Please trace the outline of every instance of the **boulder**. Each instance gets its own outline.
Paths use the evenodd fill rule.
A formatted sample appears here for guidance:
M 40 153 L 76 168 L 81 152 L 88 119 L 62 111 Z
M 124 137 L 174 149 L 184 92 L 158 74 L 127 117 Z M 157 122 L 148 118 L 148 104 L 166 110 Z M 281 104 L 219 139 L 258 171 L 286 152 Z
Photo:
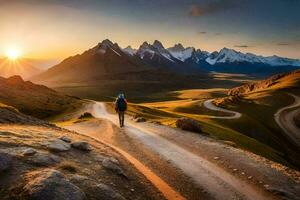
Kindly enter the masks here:
M 91 188 L 94 192 L 99 200 L 125 200 L 125 198 L 121 195 L 115 191 L 110 187 L 104 184 L 100 183 L 100 184 L 95 185 Z
M 85 195 L 80 188 L 68 181 L 59 171 L 51 169 L 43 169 L 45 170 L 31 172 L 25 175 L 26 180 L 28 181 L 24 188 L 25 193 L 28 194 L 29 199 L 38 200 L 81 200 L 85 199 Z
M 63 136 L 59 138 L 61 140 L 68 143 L 71 143 L 71 139 L 70 138 L 66 136 Z
M 71 182 L 79 186 L 83 189 L 82 190 L 86 192 L 87 199 L 102 200 L 125 200 L 125 198 L 109 186 L 102 183 L 97 182 L 94 180 L 87 178 L 89 177 L 79 175 L 75 175 L 70 178 L 70 180 Z
M 187 118 L 181 118 L 176 121 L 176 127 L 181 129 L 184 130 L 200 133 L 202 133 L 202 130 L 200 125 L 199 122 L 193 119 Z
M 71 148 L 69 143 L 63 142 L 65 141 L 59 140 L 58 139 L 56 140 L 50 141 L 48 145 L 47 145 L 50 151 L 59 152 L 67 151 L 71 149 L 69 148 Z
M 127 177 L 127 176 L 124 172 L 122 168 L 120 166 L 117 160 L 108 158 L 105 158 L 102 162 L 102 166 L 107 169 L 117 174 L 122 176 Z
M 145 122 L 146 122 L 146 119 L 142 117 L 138 117 L 133 120 L 138 123 Z
M 9 169 L 12 163 L 12 156 L 6 153 L 0 152 L 0 172 L 1 172 L 8 169 L 8 167 Z
M 34 155 L 37 151 L 35 149 L 31 148 L 28 148 L 24 150 L 23 153 L 24 156 L 30 156 Z
M 89 143 L 88 143 L 84 141 L 79 141 L 77 142 L 73 142 L 71 145 L 72 147 L 83 151 L 91 151 L 92 149 L 92 148 Z
M 57 156 L 47 153 L 43 153 L 37 152 L 37 153 L 30 157 L 29 156 L 28 162 L 38 166 L 50 166 L 59 163 L 61 159 Z

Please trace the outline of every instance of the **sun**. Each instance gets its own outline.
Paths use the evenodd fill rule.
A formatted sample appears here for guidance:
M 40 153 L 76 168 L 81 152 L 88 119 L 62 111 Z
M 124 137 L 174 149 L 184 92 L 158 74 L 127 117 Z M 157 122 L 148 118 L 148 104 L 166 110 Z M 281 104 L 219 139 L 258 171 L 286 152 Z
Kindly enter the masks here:
M 9 48 L 8 50 L 7 48 L 6 55 L 8 58 L 8 59 L 13 60 L 17 60 L 19 57 L 20 59 L 21 53 L 20 49 L 14 48 Z

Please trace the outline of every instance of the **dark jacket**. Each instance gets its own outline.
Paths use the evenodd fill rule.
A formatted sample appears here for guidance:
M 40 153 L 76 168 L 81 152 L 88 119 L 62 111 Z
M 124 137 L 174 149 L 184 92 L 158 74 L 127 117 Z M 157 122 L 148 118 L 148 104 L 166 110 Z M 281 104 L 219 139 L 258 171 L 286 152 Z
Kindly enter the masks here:
M 127 110 L 127 102 L 125 98 L 117 98 L 115 102 L 115 110 L 118 112 L 123 112 Z

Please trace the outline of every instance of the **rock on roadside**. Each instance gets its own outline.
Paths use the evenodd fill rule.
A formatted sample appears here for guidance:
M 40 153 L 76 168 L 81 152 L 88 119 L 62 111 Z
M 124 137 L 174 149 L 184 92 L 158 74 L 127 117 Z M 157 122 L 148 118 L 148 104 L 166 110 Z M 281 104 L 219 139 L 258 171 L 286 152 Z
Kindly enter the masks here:
M 50 166 L 59 163 L 61 159 L 57 156 L 48 153 L 44 153 L 38 152 L 37 153 L 30 157 L 29 156 L 28 162 L 38 166 Z
M 98 184 L 92 187 L 93 191 L 98 194 L 99 198 L 100 197 L 99 199 L 106 200 L 125 200 L 125 198 L 121 195 L 115 191 L 110 187 L 104 184 L 100 183 L 101 184 Z
M 1 172 L 8 169 L 11 165 L 12 163 L 12 156 L 6 153 L 4 153 L 0 152 L 0 172 Z
M 65 136 L 63 136 L 59 138 L 61 140 L 68 143 L 71 143 L 72 141 L 69 137 Z
M 105 168 L 110 170 L 119 175 L 123 176 L 127 178 L 127 176 L 124 172 L 122 168 L 119 166 L 118 162 L 114 160 L 109 158 L 105 158 L 102 162 L 102 166 L 105 167 Z
M 29 195 L 29 199 L 40 200 L 54 200 L 58 199 L 71 200 L 81 200 L 85 199 L 85 194 L 78 187 L 67 180 L 59 171 L 51 169 L 43 169 L 45 170 L 31 172 L 25 175 L 25 179 L 28 180 L 27 184 L 23 188 L 25 192 Z
M 77 142 L 73 142 L 71 145 L 72 147 L 83 151 L 91 151 L 92 149 L 92 148 L 89 143 L 83 141 L 79 141 Z
M 138 123 L 146 122 L 146 119 L 142 117 L 138 117 L 133 120 Z
M 181 129 L 183 130 L 195 132 L 199 133 L 203 133 L 202 130 L 201 126 L 200 126 L 199 122 L 193 119 L 187 118 L 181 118 L 176 121 L 176 127 Z
M 31 156 L 35 154 L 36 153 L 38 152 L 34 149 L 32 148 L 28 148 L 24 150 L 23 153 L 24 156 Z
M 58 139 L 56 140 L 50 141 L 48 145 L 47 145 L 50 151 L 57 152 L 61 152 L 70 150 L 71 147 L 70 144 Z
M 90 199 L 113 200 L 125 200 L 125 198 L 119 193 L 109 186 L 105 184 L 96 182 L 97 181 L 92 180 L 85 176 L 77 175 L 75 175 L 69 180 L 73 183 L 81 187 L 83 191 L 88 191 L 90 192 L 86 192 L 87 198 Z

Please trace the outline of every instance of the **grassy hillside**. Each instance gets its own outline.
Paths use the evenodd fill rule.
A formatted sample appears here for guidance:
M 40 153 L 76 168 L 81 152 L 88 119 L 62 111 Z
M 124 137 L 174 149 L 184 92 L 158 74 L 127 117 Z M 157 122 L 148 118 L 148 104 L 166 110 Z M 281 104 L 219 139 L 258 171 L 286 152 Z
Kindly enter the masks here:
M 50 116 L 55 115 L 63 111 L 74 104 L 79 102 L 77 98 L 71 97 L 57 92 L 51 89 L 41 85 L 37 85 L 32 83 L 28 81 L 24 81 L 20 76 L 14 76 L 9 78 L 4 78 L 0 77 L 0 103 L 10 106 L 14 107 L 21 112 L 35 117 L 42 118 L 46 118 Z
M 291 162 L 299 166 L 300 162 L 298 156 L 300 152 L 299 148 L 290 141 L 288 139 L 280 128 L 276 123 L 274 119 L 274 115 L 278 109 L 293 103 L 294 99 L 288 94 L 291 93 L 296 95 L 300 95 L 300 71 L 299 70 L 288 73 L 277 75 L 263 81 L 256 82 L 232 89 L 228 93 L 234 97 L 226 97 L 215 101 L 218 105 L 228 109 L 243 113 L 243 117 L 238 120 L 238 124 L 228 120 L 224 121 L 216 120 L 219 123 L 245 134 L 282 152 L 286 158 Z

